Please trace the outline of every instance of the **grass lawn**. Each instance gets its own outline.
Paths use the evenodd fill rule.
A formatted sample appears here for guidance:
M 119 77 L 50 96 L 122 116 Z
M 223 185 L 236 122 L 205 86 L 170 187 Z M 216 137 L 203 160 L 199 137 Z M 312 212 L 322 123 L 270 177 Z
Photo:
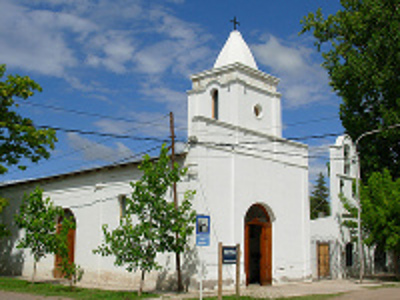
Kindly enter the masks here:
M 55 296 L 76 299 L 107 299 L 114 300 L 121 299 L 119 300 L 139 299 L 155 297 L 159 297 L 159 295 L 153 294 L 145 293 L 140 297 L 138 297 L 136 292 L 116 291 L 112 291 L 96 289 L 82 288 L 75 288 L 72 292 L 69 287 L 61 284 L 40 282 L 38 283 L 32 284 L 28 281 L 10 277 L 0 277 L 0 290 L 40 295 L 45 296 Z M 328 295 L 311 295 L 298 297 L 278 298 L 274 298 L 274 300 L 280 300 L 284 299 L 289 300 L 322 300 L 331 298 L 340 294 L 330 294 Z M 223 299 L 227 299 L 234 300 L 238 299 L 245 300 L 258 300 L 261 298 L 256 298 L 245 296 L 238 297 L 234 296 L 224 296 Z M 217 299 L 217 297 L 206 297 L 207 300 Z
M 153 297 L 157 297 L 157 295 L 145 293 L 140 297 L 138 297 L 136 292 L 116 291 L 111 291 L 95 289 L 79 288 L 75 288 L 72 292 L 69 286 L 65 286 L 61 284 L 47 283 L 43 283 L 43 282 L 32 284 L 28 281 L 9 277 L 0 277 L 0 290 L 40 295 L 47 296 L 56 296 L 77 299 L 101 299 L 120 300 L 137 299 Z

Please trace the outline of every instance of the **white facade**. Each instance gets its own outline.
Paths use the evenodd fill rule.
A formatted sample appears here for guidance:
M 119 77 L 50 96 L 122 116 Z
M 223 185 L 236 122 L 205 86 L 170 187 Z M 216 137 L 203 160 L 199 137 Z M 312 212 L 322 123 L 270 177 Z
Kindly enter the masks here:
M 212 69 L 192 76 L 192 89 L 188 93 L 188 148 L 185 155 L 180 156 L 180 164 L 189 168 L 187 177 L 178 186 L 180 198 L 186 189 L 197 190 L 193 205 L 198 214 L 209 215 L 211 219 L 211 242 L 209 247 L 196 247 L 193 239 L 190 251 L 185 254 L 182 266 L 184 277 L 189 288 L 197 288 L 196 266 L 200 263 L 205 267 L 204 278 L 204 288 L 217 288 L 217 248 L 218 242 L 228 245 L 240 244 L 243 255 L 241 270 L 242 283 L 259 283 L 264 284 L 311 279 L 310 256 L 310 233 L 308 187 L 308 149 L 306 145 L 289 141 L 281 137 L 281 118 L 280 95 L 277 91 L 278 79 L 258 70 L 251 53 L 240 34 L 233 31 Z M 122 268 L 113 267 L 113 257 L 105 258 L 91 253 L 102 241 L 101 224 L 109 224 L 111 228 L 117 226 L 119 221 L 119 196 L 132 192 L 129 182 L 139 178 L 140 174 L 135 163 L 91 170 L 30 182 L 0 186 L 2 196 L 12 199 L 8 219 L 16 212 L 23 191 L 33 191 L 34 185 L 39 184 L 56 204 L 71 210 L 77 221 L 75 252 L 75 262 L 85 269 L 83 280 L 92 282 L 135 283 L 140 277 L 130 275 Z M 14 228 L 13 236 L 7 251 L 14 260 L 4 261 L 14 273 L 30 274 L 32 263 L 29 252 L 15 249 L 15 240 L 19 234 Z M 172 274 L 175 269 L 173 255 L 166 255 L 159 258 L 165 270 L 151 275 L 152 287 L 167 288 L 173 283 Z M 54 257 L 47 257 L 39 266 L 40 277 L 51 278 L 54 265 Z M 224 266 L 224 285 L 234 284 L 235 273 L 233 266 Z M 13 268 L 17 260 L 20 268 Z

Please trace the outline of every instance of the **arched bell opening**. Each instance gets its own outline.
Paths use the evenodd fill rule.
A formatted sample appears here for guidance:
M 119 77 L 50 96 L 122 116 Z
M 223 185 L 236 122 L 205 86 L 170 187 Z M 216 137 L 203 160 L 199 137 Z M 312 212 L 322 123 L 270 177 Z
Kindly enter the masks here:
M 217 89 L 213 89 L 211 92 L 212 102 L 212 118 L 216 120 L 220 119 L 219 118 L 219 93 Z

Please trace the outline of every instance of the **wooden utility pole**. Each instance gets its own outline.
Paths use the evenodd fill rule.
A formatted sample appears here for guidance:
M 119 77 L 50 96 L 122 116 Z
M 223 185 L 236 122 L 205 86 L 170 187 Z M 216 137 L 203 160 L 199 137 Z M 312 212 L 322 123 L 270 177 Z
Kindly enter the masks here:
M 174 117 L 173 112 L 170 112 L 170 121 L 171 143 L 171 161 L 172 167 L 174 167 L 175 161 L 175 143 L 174 122 Z M 180 257 L 180 253 L 176 252 L 176 259 L 177 281 L 177 285 L 178 291 L 183 291 L 182 279 L 181 274 Z M 175 209 L 178 210 L 178 204 L 177 193 L 176 182 L 173 182 L 173 194 Z M 179 239 L 179 235 L 180 234 L 176 233 L 176 241 Z

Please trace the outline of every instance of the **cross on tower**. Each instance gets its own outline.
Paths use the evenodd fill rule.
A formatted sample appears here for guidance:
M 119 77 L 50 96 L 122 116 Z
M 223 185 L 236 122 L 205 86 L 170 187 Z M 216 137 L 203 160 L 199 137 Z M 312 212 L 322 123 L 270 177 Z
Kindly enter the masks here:
M 233 16 L 235 17 L 231 20 L 229 21 L 233 23 L 234 29 L 235 31 L 237 29 L 237 25 L 241 25 L 240 24 L 237 20 L 236 16 Z

